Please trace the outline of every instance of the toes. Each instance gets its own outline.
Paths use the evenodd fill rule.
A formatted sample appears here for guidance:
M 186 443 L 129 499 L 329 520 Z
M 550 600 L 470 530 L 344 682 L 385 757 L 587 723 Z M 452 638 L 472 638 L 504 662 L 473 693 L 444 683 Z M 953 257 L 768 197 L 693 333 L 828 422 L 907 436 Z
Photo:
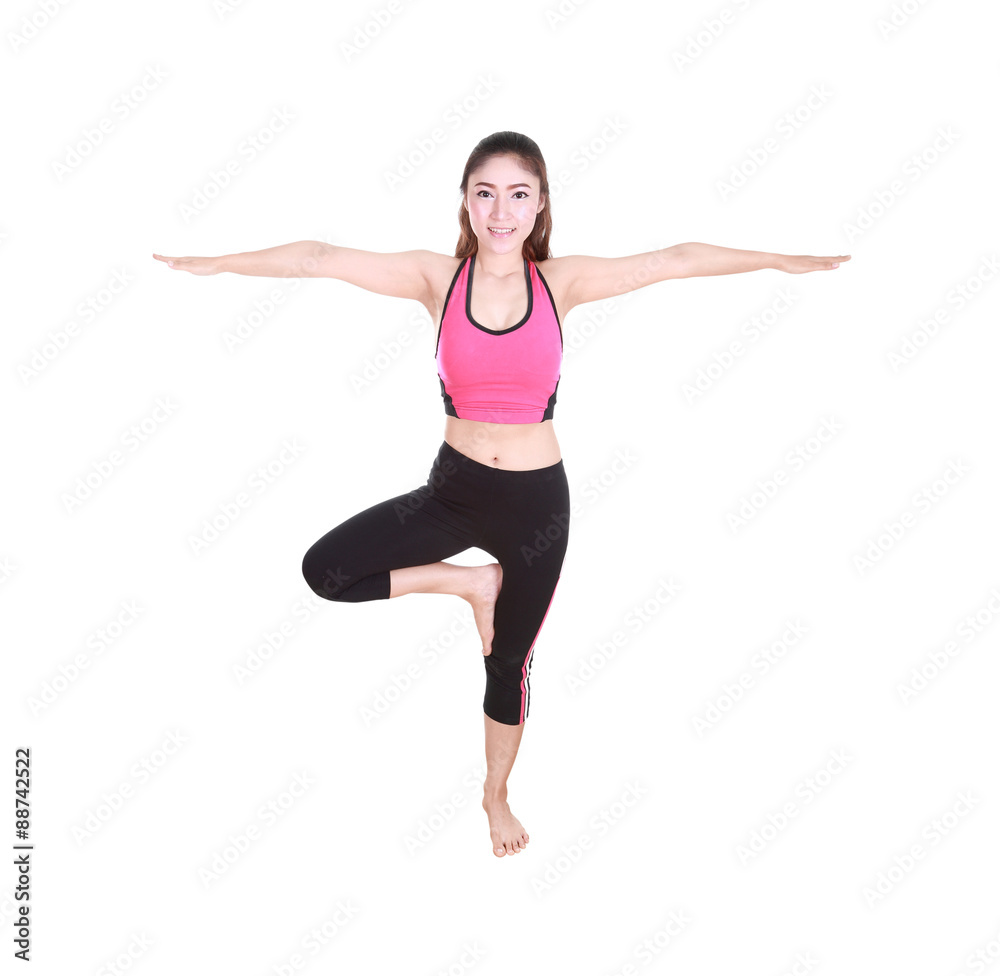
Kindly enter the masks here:
M 493 852 L 496 856 L 501 857 L 518 853 L 526 849 L 526 844 L 528 839 L 526 833 L 511 840 L 500 843 L 495 846 Z

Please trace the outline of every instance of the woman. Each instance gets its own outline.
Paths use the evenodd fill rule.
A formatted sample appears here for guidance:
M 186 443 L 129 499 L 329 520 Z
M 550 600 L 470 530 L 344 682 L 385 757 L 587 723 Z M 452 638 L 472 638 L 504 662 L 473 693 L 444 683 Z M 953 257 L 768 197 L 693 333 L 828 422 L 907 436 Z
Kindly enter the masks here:
M 485 137 L 470 154 L 461 180 L 460 236 L 454 257 L 421 249 L 387 255 L 309 241 L 214 258 L 153 256 L 175 269 L 202 275 L 224 272 L 275 277 L 333 277 L 381 294 L 420 301 L 438 324 L 435 353 L 446 418 L 444 438 L 424 485 L 359 512 L 324 535 L 306 552 L 301 569 L 312 590 L 324 598 L 345 603 L 386 599 L 410 593 L 449 593 L 471 603 L 487 670 L 484 712 L 487 770 L 483 798 L 495 856 L 521 852 L 530 838 L 507 804 L 507 780 L 518 750 L 529 705 L 529 675 L 534 646 L 552 601 L 567 546 L 570 504 L 568 484 L 552 421 L 562 361 L 562 321 L 574 306 L 613 297 L 665 279 L 734 273 L 770 268 L 796 273 L 835 268 L 850 257 L 789 256 L 689 243 L 625 257 L 551 256 L 549 192 L 545 162 L 534 140 L 507 130 Z M 489 552 L 498 562 L 468 568 L 442 561 L 473 546 Z

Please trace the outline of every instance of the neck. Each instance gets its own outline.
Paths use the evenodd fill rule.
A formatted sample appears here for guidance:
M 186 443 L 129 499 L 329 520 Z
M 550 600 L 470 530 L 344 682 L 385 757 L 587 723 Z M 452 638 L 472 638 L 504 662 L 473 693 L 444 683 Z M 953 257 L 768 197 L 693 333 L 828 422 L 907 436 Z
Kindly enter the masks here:
M 522 254 L 513 252 L 505 255 L 496 255 L 480 247 L 475 256 L 476 270 L 484 274 L 496 277 L 505 277 L 510 275 L 523 273 L 524 261 Z

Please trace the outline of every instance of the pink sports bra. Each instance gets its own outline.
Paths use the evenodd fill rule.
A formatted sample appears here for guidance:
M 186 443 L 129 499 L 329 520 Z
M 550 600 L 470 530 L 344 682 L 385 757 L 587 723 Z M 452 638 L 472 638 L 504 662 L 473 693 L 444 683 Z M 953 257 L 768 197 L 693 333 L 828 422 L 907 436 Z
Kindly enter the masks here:
M 563 346 L 561 327 L 549 286 L 533 262 L 523 257 L 528 309 L 520 321 L 507 329 L 496 331 L 476 323 L 471 314 L 471 294 L 476 254 L 462 260 L 455 273 L 447 294 L 438 333 L 435 355 L 446 415 L 468 420 L 514 424 L 535 423 L 552 419 L 561 369 Z

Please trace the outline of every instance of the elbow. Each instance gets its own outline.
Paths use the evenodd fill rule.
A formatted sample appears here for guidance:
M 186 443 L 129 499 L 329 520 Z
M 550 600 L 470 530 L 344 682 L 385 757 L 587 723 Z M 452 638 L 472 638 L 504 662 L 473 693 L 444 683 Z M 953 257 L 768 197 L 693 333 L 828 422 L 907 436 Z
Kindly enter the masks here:
M 297 277 L 335 277 L 334 270 L 333 257 L 336 247 L 325 242 L 312 240 L 299 242 L 299 246 L 301 250 L 300 258 L 297 264 Z
M 698 273 L 694 267 L 694 257 L 698 244 L 694 242 L 684 242 L 672 246 L 665 249 L 667 264 L 662 275 L 663 280 L 669 279 L 691 277 Z

